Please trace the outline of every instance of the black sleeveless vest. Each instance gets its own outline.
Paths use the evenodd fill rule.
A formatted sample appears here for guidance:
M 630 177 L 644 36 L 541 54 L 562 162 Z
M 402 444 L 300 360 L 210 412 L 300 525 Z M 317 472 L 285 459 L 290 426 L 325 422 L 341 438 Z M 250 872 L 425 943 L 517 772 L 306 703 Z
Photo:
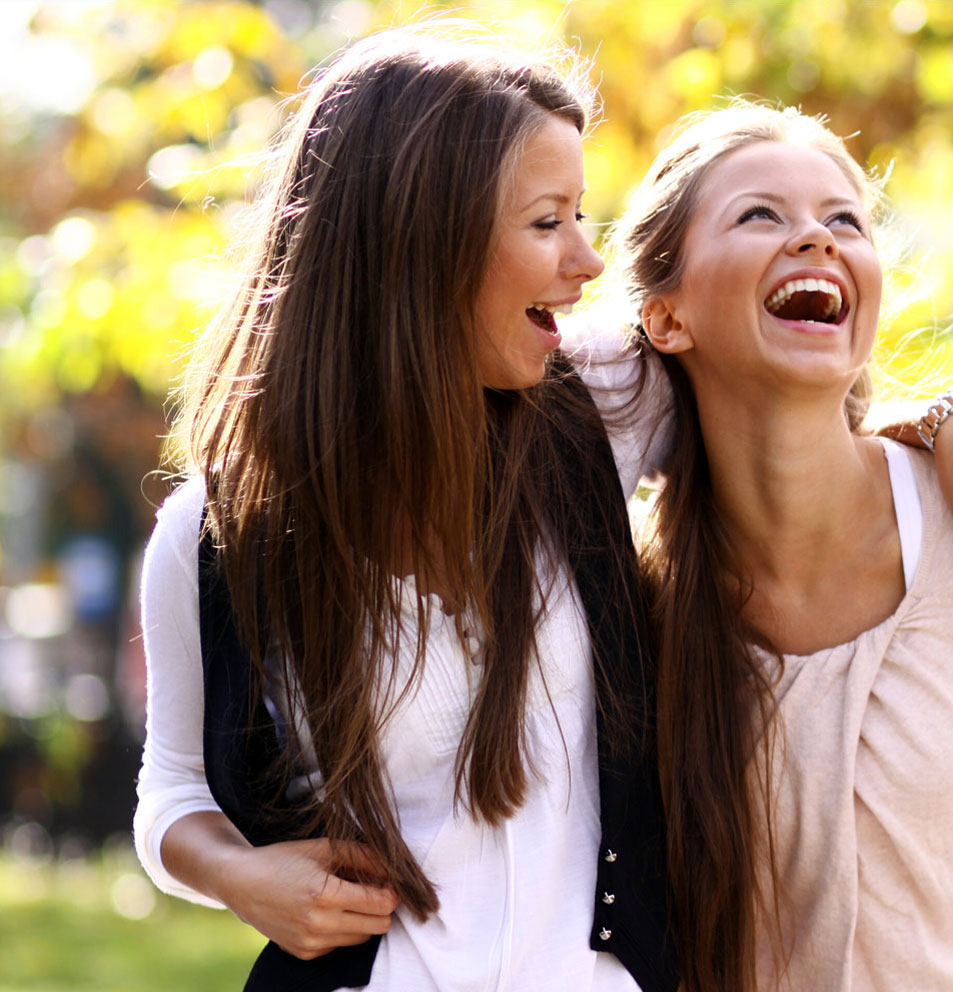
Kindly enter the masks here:
M 665 825 L 654 749 L 636 750 L 621 758 L 611 756 L 599 714 L 598 741 L 602 833 L 590 944 L 594 950 L 614 953 L 646 992 L 675 992 L 679 982 L 670 930 L 665 857 Z M 200 622 L 205 694 L 204 754 L 206 776 L 214 799 L 253 846 L 277 842 L 289 836 L 261 817 L 261 783 L 278 750 L 277 730 L 263 703 L 258 704 L 249 730 L 251 664 L 234 624 L 227 586 L 209 535 L 199 547 Z M 569 563 L 580 593 L 594 650 L 596 694 L 623 682 L 634 683 L 637 711 L 650 721 L 654 705 L 654 670 L 645 645 L 647 628 L 644 605 L 623 592 L 641 588 L 622 487 L 617 481 L 613 490 L 594 495 L 585 485 L 574 486 L 578 500 L 586 501 L 580 515 L 586 522 L 586 532 L 570 536 Z M 360 945 L 342 948 L 310 961 L 301 961 L 269 942 L 255 962 L 244 992 L 328 992 L 341 988 L 361 988 L 369 982 L 380 936 Z M 581 480 L 600 462 L 617 479 L 610 444 L 600 421 L 599 436 L 582 445 L 569 438 L 559 447 L 571 476 Z M 567 364 L 563 383 L 591 405 L 587 389 Z M 623 576 L 610 549 L 623 549 L 625 565 Z M 552 979 L 541 976 L 541 986 L 553 987 Z M 295 811 L 289 808 L 289 823 L 295 823 Z

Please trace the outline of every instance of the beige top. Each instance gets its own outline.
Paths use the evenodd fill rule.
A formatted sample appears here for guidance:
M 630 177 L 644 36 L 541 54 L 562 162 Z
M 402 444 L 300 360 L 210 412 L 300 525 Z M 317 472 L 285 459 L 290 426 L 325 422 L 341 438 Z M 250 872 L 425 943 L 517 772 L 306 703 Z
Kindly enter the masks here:
M 776 693 L 782 715 L 784 746 L 775 752 L 777 862 L 783 889 L 781 894 L 782 932 L 793 939 L 788 969 L 778 985 L 782 990 L 950 992 L 953 988 L 953 518 L 941 496 L 932 457 L 922 452 L 910 452 L 922 508 L 922 538 L 919 564 L 907 593 L 894 614 L 853 641 L 806 656 L 788 656 Z M 774 969 L 763 930 L 759 950 L 759 990 L 772 990 Z

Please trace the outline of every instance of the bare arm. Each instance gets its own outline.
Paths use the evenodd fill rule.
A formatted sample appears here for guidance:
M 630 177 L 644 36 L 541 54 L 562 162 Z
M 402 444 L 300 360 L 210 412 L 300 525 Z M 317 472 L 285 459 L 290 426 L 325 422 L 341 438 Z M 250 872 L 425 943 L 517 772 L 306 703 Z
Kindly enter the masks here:
M 380 867 L 361 844 L 334 844 L 325 839 L 284 842 L 257 848 L 250 845 L 222 812 L 194 812 L 173 823 L 162 838 L 161 853 L 165 868 L 181 882 L 224 904 L 237 916 L 292 955 L 307 960 L 326 954 L 337 947 L 362 943 L 372 935 L 386 933 L 399 900 L 390 888 L 352 883 L 338 874 L 353 869 L 380 875 Z

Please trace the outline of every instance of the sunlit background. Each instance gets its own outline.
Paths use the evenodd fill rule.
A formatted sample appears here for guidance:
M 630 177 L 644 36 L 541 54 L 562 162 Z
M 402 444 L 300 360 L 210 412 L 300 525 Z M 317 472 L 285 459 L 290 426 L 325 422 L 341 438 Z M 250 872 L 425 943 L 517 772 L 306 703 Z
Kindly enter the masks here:
M 143 718 L 144 667 L 136 620 L 136 576 L 142 546 L 166 487 L 155 475 L 165 423 L 163 403 L 190 340 L 229 288 L 229 270 L 222 251 L 240 228 L 260 153 L 282 118 L 282 104 L 309 70 L 357 35 L 418 16 L 417 4 L 356 0 L 32 2 L 0 2 L 0 820 L 0 942 L 18 948 L 12 980 L 0 975 L 0 992 L 44 978 L 43 989 L 187 988 L 218 927 L 238 956 L 238 964 L 204 972 L 194 988 L 235 987 L 250 947 L 221 914 L 210 924 L 157 898 L 127 857 L 130 821 Z M 586 148 L 587 202 L 596 237 L 618 213 L 676 117 L 732 94 L 756 95 L 827 115 L 859 160 L 885 176 L 908 255 L 888 280 L 892 317 L 881 333 L 878 379 L 883 396 L 930 397 L 953 377 L 953 280 L 945 278 L 953 263 L 953 4 L 943 0 L 627 0 L 454 4 L 453 11 L 491 24 L 516 42 L 562 38 L 594 60 L 605 117 Z M 59 978 L 38 962 L 56 915 L 58 906 L 73 938 L 92 919 L 100 935 L 148 916 L 166 944 L 109 976 L 84 979 L 73 962 Z M 174 978 L 161 967 L 174 959 L 186 964 Z M 53 914 L 32 928 L 30 912 Z

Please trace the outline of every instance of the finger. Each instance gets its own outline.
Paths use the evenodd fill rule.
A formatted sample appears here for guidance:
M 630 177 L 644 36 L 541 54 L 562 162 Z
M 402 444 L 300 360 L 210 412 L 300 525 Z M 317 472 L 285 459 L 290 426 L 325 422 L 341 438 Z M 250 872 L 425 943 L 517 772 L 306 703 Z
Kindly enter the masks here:
M 353 933 L 357 935 L 361 934 L 372 935 L 381 935 L 389 932 L 394 918 L 393 914 L 375 915 L 353 912 L 345 912 L 342 924 L 342 930 Z
M 329 875 L 322 891 L 313 893 L 326 908 L 354 914 L 381 917 L 388 917 L 396 909 L 400 902 L 399 898 L 392 888 L 353 882 L 335 875 Z
M 388 932 L 391 925 L 391 917 L 370 917 L 357 914 L 343 914 L 332 922 L 326 918 L 311 929 L 306 924 L 299 933 L 298 942 L 313 948 L 323 945 L 336 946 L 343 943 L 352 944 L 362 942 L 373 936 L 379 936 Z
M 327 954 L 339 947 L 359 945 L 369 940 L 372 934 L 338 933 L 334 934 L 324 934 L 320 939 L 314 940 L 303 939 L 277 945 L 284 951 L 303 960 L 310 960 Z
M 341 944 L 316 947 L 312 947 L 306 944 L 290 942 L 292 943 L 277 944 L 282 951 L 304 961 L 309 961 L 327 954 L 334 950 L 336 946 L 346 946 Z
M 308 923 L 315 934 L 325 936 L 330 932 L 367 936 L 387 933 L 391 926 L 393 918 L 391 914 L 380 915 L 346 911 L 333 913 L 319 912 L 309 917 Z

